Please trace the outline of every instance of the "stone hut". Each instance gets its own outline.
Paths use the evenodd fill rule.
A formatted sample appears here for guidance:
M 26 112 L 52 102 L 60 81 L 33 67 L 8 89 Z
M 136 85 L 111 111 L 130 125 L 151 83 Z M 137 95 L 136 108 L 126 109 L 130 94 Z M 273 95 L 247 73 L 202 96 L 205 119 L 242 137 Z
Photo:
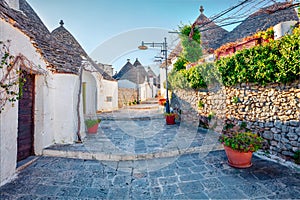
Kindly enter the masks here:
M 204 53 L 211 51 L 209 50 L 218 48 L 222 42 L 223 37 L 228 34 L 228 33 L 229 32 L 222 28 L 217 25 L 203 14 L 204 10 L 204 9 L 201 5 L 200 8 L 200 15 L 195 21 L 192 25 L 192 28 L 198 28 L 201 34 L 201 45 L 203 49 Z
M 0 118 L 0 137 L 6 139 L 0 141 L 0 155 L 1 159 L 0 164 L 1 168 L 0 173 L 0 185 L 11 178 L 16 171 L 17 162 L 21 161 L 32 155 L 41 155 L 44 148 L 56 143 L 72 143 L 77 140 L 79 135 L 85 136 L 83 116 L 79 113 L 82 120 L 78 120 L 78 116 L 75 110 L 78 100 L 78 93 L 80 86 L 78 83 L 78 75 L 82 65 L 82 58 L 79 52 L 73 51 L 66 45 L 58 41 L 54 38 L 38 16 L 28 3 L 24 0 L 0 0 L 0 26 L 1 28 L 0 41 L 5 42 L 9 40 L 9 48 L 11 55 L 16 56 L 22 55 L 26 60 L 28 66 L 19 65 L 15 68 L 20 69 L 26 78 L 23 93 L 23 97 L 13 106 L 6 104 Z M 82 124 L 80 130 L 78 130 L 78 124 Z
M 117 79 L 117 80 L 119 79 L 130 70 L 134 67 L 133 66 L 130 61 L 130 59 L 127 59 L 127 63 L 122 67 L 120 71 L 113 76 L 113 78 Z
M 158 89 L 156 84 L 154 84 L 153 80 L 154 80 L 152 75 L 150 79 L 150 77 L 144 66 L 143 66 L 137 58 L 134 63 L 135 64 L 131 64 L 130 60 L 128 59 L 126 64 L 122 67 L 119 73 L 117 73 L 114 77 L 118 78 L 119 94 L 119 107 L 122 107 L 125 103 L 125 105 L 133 101 L 143 101 L 156 96 Z M 155 73 L 152 70 L 153 74 Z
M 84 86 L 83 93 L 84 102 L 84 114 L 91 115 L 98 111 L 109 111 L 117 109 L 117 81 L 108 74 L 97 64 L 92 60 L 78 42 L 74 37 L 64 26 L 64 23 L 61 19 L 60 26 L 51 32 L 51 35 L 55 38 L 61 43 L 65 44 L 68 47 L 82 56 L 88 66 L 85 68 L 83 76 L 83 82 Z M 95 105 L 97 106 L 95 111 Z M 89 75 L 91 72 L 92 76 Z M 86 87 L 91 87 L 90 89 Z M 109 99 L 109 101 L 106 100 Z
M 259 10 L 248 17 L 240 24 L 236 27 L 230 32 L 228 33 L 221 39 L 218 47 L 229 42 L 234 42 L 238 40 L 254 34 L 260 31 L 263 31 L 279 23 L 287 21 L 298 21 L 299 19 L 296 10 L 292 7 L 290 2 L 286 2 L 284 3 L 277 3 Z

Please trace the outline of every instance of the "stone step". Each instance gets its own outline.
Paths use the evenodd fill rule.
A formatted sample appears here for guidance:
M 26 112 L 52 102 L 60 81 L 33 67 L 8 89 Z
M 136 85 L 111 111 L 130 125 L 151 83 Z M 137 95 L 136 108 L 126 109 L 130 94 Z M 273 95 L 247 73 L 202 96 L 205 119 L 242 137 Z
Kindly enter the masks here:
M 149 99 L 145 101 L 140 102 L 142 103 L 140 104 L 158 104 L 158 100 L 156 99 Z
M 185 149 L 181 150 L 177 149 L 171 149 L 167 151 L 147 153 L 135 154 L 107 152 L 95 152 L 82 148 L 78 148 L 82 150 L 77 150 L 66 147 L 67 148 L 59 147 L 61 148 L 53 147 L 49 147 L 43 150 L 43 155 L 45 156 L 64 157 L 69 158 L 86 159 L 104 161 L 127 161 L 146 160 L 158 158 L 165 158 L 174 157 L 187 154 L 194 153 L 204 153 L 214 151 L 223 150 L 223 146 L 221 145 L 214 145 L 213 147 L 209 145 L 205 145 L 196 147 L 192 147 Z M 83 145 L 82 143 L 77 145 Z

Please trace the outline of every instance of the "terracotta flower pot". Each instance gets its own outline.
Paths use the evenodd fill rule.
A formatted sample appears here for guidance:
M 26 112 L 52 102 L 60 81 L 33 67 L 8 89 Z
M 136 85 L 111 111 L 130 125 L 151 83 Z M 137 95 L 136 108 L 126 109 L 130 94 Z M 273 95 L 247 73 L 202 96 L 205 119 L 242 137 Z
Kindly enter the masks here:
M 247 168 L 251 166 L 252 166 L 251 160 L 252 158 L 252 152 L 240 152 L 232 149 L 232 148 L 225 146 L 224 147 L 228 160 L 228 164 L 233 167 L 240 168 Z
M 175 115 L 169 115 L 165 116 L 166 118 L 166 123 L 167 125 L 171 125 L 175 124 Z
M 98 125 L 100 124 L 95 124 L 95 125 L 89 128 L 88 129 L 88 133 L 94 134 L 97 133 L 98 129 Z

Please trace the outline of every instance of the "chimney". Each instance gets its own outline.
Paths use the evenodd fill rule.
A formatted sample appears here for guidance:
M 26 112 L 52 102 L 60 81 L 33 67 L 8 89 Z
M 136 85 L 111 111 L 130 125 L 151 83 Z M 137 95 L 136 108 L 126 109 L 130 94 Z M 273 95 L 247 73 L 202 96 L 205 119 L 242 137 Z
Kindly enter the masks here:
M 6 2 L 9 6 L 11 8 L 15 10 L 19 10 L 19 0 L 5 0 Z
M 282 22 L 277 24 L 273 27 L 274 33 L 274 39 L 277 40 L 275 39 L 280 39 L 282 37 L 286 34 L 291 34 L 292 30 L 292 28 L 291 27 L 295 25 L 298 22 L 296 21 L 284 21 L 286 22 Z

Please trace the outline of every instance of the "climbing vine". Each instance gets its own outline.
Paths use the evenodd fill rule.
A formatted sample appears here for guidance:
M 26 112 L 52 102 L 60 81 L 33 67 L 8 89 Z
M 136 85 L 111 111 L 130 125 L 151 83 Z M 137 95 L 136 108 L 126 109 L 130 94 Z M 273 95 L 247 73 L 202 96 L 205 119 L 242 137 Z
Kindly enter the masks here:
M 4 107 L 7 102 L 11 102 L 13 107 L 15 101 L 17 101 L 22 95 L 22 89 L 21 89 L 26 80 L 21 76 L 21 72 L 16 67 L 16 62 L 18 58 L 15 57 L 10 54 L 9 47 L 9 41 L 6 43 L 0 41 L 0 55 L 1 59 L 0 64 L 0 114 L 4 109 Z M 20 85 L 21 87 L 18 86 Z
M 23 85 L 25 84 L 26 80 L 20 66 L 25 69 L 26 69 L 29 74 L 34 72 L 37 74 L 46 74 L 46 71 L 37 66 L 26 58 L 25 56 L 19 53 L 18 55 L 14 56 L 11 54 L 9 49 L 10 45 L 10 40 L 6 41 L 7 42 L 0 41 L 0 114 L 4 109 L 5 105 L 9 102 L 14 106 L 14 103 L 19 100 L 22 96 L 23 90 Z

